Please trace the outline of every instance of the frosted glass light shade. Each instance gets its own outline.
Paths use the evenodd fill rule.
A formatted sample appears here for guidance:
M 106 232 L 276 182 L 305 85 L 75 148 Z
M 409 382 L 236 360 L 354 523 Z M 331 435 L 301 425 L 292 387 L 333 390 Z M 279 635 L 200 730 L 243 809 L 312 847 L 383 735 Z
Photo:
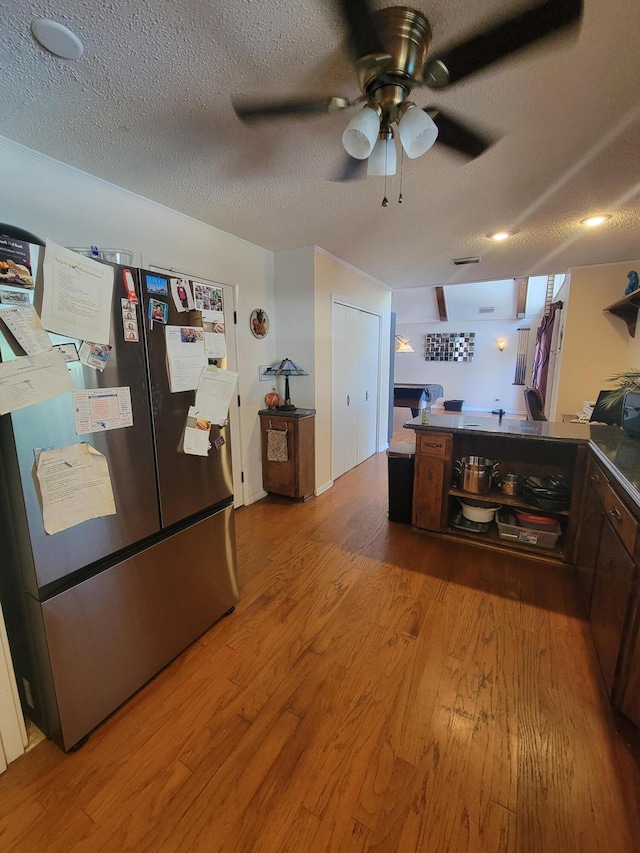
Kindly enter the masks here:
M 371 154 L 377 139 L 380 126 L 380 119 L 378 113 L 370 107 L 366 106 L 355 116 L 351 120 L 343 133 L 342 139 L 343 145 L 348 154 L 357 159 L 366 159 Z
M 438 135 L 438 128 L 429 115 L 424 111 L 413 105 L 406 110 L 399 121 L 399 131 L 400 141 L 408 157 L 413 159 L 422 156 L 435 142 Z
M 391 176 L 396 174 L 397 156 L 395 143 L 393 138 L 384 138 L 377 141 L 368 160 L 367 170 L 367 174 L 371 176 Z

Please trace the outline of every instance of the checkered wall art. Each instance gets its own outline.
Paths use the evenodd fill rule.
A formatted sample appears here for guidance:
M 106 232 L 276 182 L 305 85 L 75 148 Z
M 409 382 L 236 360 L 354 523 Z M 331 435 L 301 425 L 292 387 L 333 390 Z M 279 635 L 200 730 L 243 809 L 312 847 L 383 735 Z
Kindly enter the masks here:
M 446 361 L 469 362 L 473 361 L 475 338 L 475 333 L 438 333 L 425 335 L 425 361 Z

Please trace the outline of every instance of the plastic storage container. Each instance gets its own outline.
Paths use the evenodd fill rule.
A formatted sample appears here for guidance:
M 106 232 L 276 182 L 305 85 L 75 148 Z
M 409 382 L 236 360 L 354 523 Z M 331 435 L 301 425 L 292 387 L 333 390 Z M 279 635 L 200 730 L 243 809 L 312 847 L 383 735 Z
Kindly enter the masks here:
M 390 521 L 409 524 L 412 520 L 412 507 L 415 449 L 415 445 L 409 441 L 390 445 L 387 451 L 388 461 L 388 517 Z
M 556 522 L 554 528 L 546 530 L 533 529 L 517 524 L 515 514 L 502 510 L 496 516 L 496 520 L 499 530 L 499 536 L 503 539 L 549 549 L 554 548 L 561 533 L 560 524 Z

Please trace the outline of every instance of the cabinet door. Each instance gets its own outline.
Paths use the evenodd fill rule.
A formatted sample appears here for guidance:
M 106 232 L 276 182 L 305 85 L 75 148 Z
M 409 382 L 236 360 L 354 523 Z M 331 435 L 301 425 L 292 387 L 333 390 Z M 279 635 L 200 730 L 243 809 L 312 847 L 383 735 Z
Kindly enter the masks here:
M 635 570 L 634 562 L 607 521 L 602 525 L 602 532 L 595 571 L 589 621 L 593 638 L 608 694 L 611 696 L 613 687 Z
M 624 643 L 625 647 L 622 657 L 618 683 L 616 689 L 616 707 L 640 728 L 640 590 L 635 589 L 635 601 L 629 621 L 630 626 Z
M 265 491 L 292 497 L 296 497 L 297 489 L 297 474 L 298 468 L 297 457 L 296 420 L 278 417 L 261 418 L 262 430 L 262 453 L 263 487 Z M 273 461 L 269 459 L 269 430 L 282 431 L 286 434 L 287 456 L 287 461 Z
M 435 457 L 418 454 L 416 458 L 413 499 L 413 524 L 417 527 L 430 530 L 438 531 L 442 529 L 443 490 L 445 479 L 445 470 L 447 463 L 443 460 Z
M 601 503 L 596 491 L 591 485 L 587 485 L 582 510 L 576 558 L 576 569 L 578 584 L 585 609 L 585 614 L 589 614 L 594 576 L 604 515 Z

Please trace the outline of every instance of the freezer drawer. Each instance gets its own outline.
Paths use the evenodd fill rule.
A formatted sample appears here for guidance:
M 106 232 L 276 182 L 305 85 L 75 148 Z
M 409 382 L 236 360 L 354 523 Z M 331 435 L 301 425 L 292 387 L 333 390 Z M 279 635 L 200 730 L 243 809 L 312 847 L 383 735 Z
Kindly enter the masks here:
M 65 751 L 72 747 L 238 602 L 233 508 L 230 506 L 41 604 L 59 723 L 49 734 Z

